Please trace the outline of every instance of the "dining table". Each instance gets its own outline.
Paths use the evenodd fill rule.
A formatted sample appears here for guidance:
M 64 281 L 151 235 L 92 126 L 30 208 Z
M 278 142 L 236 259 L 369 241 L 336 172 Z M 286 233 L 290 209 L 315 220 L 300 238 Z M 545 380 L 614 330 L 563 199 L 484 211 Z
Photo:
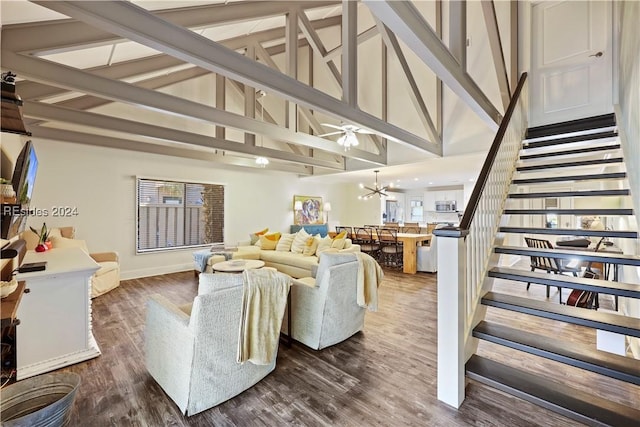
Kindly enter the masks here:
M 397 240 L 403 244 L 403 273 L 416 274 L 417 272 L 417 247 L 430 243 L 432 237 L 432 233 L 397 233 Z M 329 232 L 329 236 L 333 238 L 338 234 L 335 232 Z M 377 234 L 373 230 L 373 237 L 377 239 Z M 355 236 L 351 236 L 352 240 Z

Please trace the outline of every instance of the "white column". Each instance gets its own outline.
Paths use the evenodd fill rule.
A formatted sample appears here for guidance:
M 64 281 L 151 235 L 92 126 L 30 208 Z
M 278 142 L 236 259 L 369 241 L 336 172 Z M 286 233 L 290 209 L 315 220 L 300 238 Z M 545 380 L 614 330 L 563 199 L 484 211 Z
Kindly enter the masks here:
M 465 353 L 464 349 L 465 317 L 466 248 L 464 237 L 445 237 L 439 233 L 452 233 L 456 235 L 460 234 L 460 230 L 439 229 L 438 234 L 438 278 L 437 283 L 438 323 L 437 348 L 437 398 L 441 401 L 456 408 L 460 407 L 465 397 Z

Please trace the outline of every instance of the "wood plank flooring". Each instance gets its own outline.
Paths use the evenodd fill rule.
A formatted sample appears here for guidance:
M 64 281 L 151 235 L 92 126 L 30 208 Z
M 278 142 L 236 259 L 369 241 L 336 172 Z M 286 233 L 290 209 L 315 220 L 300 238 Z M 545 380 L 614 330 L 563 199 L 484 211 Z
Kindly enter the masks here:
M 178 304 L 190 302 L 196 293 L 197 281 L 191 271 L 122 282 L 119 288 L 93 300 L 93 332 L 102 351 L 101 357 L 63 369 L 81 374 L 82 381 L 72 412 L 72 425 L 81 426 L 450 426 L 575 426 L 581 424 L 473 381 L 468 383 L 466 400 L 457 411 L 436 399 L 436 275 L 425 273 L 410 275 L 388 270 L 380 290 L 379 312 L 366 314 L 365 329 L 347 341 L 321 351 L 314 351 L 300 344 L 287 348 L 281 345 L 275 371 L 255 386 L 238 396 L 212 409 L 188 418 L 184 417 L 146 371 L 143 355 L 145 303 L 150 294 L 161 293 Z M 640 402 L 640 388 L 564 367 L 557 364 L 506 350 L 492 344 L 480 343 L 480 354 L 499 360 L 508 360 L 528 366 L 537 373 L 568 382 L 630 405 Z M 582 328 L 536 319 L 537 327 L 570 336 L 572 340 L 585 341 L 593 340 L 595 335 Z M 521 317 L 492 308 L 487 319 L 505 323 L 524 322 Z M 532 287 L 530 293 L 544 295 L 544 287 Z M 513 285 L 514 292 L 526 293 L 523 286 Z

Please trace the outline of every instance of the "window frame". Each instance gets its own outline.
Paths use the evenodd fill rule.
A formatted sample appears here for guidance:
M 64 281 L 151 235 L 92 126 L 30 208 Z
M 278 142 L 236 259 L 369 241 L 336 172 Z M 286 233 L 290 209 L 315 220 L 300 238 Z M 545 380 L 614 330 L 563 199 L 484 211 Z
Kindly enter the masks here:
M 224 243 L 224 234 L 226 215 L 226 184 L 217 182 L 208 182 L 182 179 L 153 177 L 145 176 L 134 176 L 135 194 L 135 251 L 136 255 L 140 255 L 193 249 L 209 247 L 215 244 Z M 140 249 L 140 235 L 139 231 L 140 223 L 140 181 L 159 181 L 165 183 L 169 183 L 182 184 L 185 191 L 182 206 L 186 210 L 186 184 L 199 185 L 213 185 L 223 187 L 223 213 L 224 217 L 222 225 L 222 234 L 223 238 L 221 242 L 216 242 L 197 244 L 145 249 Z

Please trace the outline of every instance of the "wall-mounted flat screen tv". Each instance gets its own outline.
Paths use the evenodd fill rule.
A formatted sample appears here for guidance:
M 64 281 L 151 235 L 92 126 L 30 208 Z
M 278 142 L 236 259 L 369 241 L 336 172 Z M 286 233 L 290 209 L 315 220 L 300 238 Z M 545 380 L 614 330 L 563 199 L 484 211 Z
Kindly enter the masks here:
M 17 203 L 21 208 L 8 210 L 3 206 L 2 218 L 1 237 L 5 239 L 9 239 L 19 234 L 25 227 L 27 216 L 24 212 L 28 210 L 30 205 L 34 187 L 38 165 L 38 161 L 32 141 L 28 141 L 23 147 L 16 161 L 12 178 L 12 185 L 16 193 Z

